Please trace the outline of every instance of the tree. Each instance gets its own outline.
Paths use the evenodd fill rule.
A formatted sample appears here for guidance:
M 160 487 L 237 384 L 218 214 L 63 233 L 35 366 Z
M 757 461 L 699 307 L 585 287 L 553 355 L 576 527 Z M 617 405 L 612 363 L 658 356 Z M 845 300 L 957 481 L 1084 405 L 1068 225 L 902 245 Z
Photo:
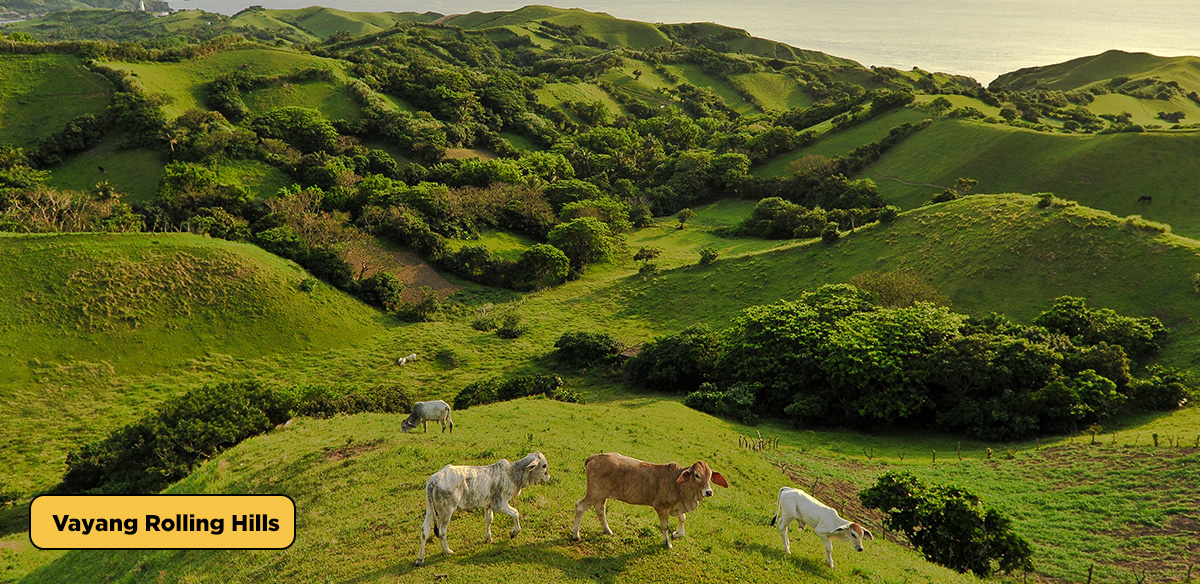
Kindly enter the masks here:
M 922 553 L 927 559 L 963 573 L 969 571 L 983 579 L 998 570 L 1007 573 L 1017 569 L 1032 570 L 1032 549 L 1028 542 L 1013 532 L 1011 521 L 994 509 L 984 507 L 978 497 L 960 488 L 943 485 L 927 486 L 909 472 L 889 472 L 880 477 L 875 485 L 860 492 L 860 499 L 866 507 L 883 511 L 886 515 L 885 524 L 889 529 L 903 533 Z
M 694 211 L 689 208 L 684 208 L 679 211 L 676 215 L 676 217 L 679 221 L 678 229 L 683 229 L 685 222 L 696 217 L 697 215 Z
M 705 247 L 700 250 L 699 255 L 700 255 L 699 262 L 700 265 L 707 265 L 713 263 L 718 258 L 719 254 L 718 250 L 712 247 Z
M 653 247 L 641 247 L 634 256 L 634 260 L 643 262 L 645 264 L 661 255 L 661 250 Z
M 840 236 L 838 224 L 834 222 L 829 222 L 821 232 L 821 238 L 824 243 L 828 244 L 832 244 L 837 242 Z
M 565 280 L 570 270 L 570 260 L 560 249 L 548 244 L 535 244 L 523 252 L 518 261 L 516 269 L 518 286 L 524 288 L 537 288 L 548 285 L 558 284 Z
M 616 246 L 616 241 L 612 235 L 608 225 L 592 217 L 583 217 L 554 227 L 550 232 L 547 239 L 549 244 L 561 250 L 570 261 L 572 271 L 578 274 L 588 265 L 609 259 Z

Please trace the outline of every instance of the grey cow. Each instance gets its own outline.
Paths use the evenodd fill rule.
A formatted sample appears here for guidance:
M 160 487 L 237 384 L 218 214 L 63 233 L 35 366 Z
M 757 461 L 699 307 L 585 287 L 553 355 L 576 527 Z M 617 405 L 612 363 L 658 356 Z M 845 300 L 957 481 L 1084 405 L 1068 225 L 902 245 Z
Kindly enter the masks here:
M 491 465 L 481 466 L 447 465 L 432 475 L 426 483 L 426 513 L 422 530 L 422 538 L 416 566 L 422 566 L 425 558 L 425 548 L 431 532 L 440 539 L 443 554 L 453 554 L 447 543 L 447 529 L 454 511 L 460 509 L 466 510 L 484 508 L 486 543 L 492 542 L 491 525 L 493 518 L 493 509 L 512 517 L 515 522 L 509 537 L 515 537 L 520 531 L 519 512 L 510 505 L 509 501 L 520 494 L 522 488 L 551 481 L 547 461 L 541 452 L 533 452 L 514 463 L 503 459 Z
M 412 412 L 408 418 L 401 423 L 402 432 L 408 432 L 421 424 L 427 433 L 427 421 L 441 422 L 444 433 L 448 425 L 452 434 L 454 425 L 451 416 L 451 408 L 445 401 L 438 400 L 426 402 L 416 402 L 413 406 Z

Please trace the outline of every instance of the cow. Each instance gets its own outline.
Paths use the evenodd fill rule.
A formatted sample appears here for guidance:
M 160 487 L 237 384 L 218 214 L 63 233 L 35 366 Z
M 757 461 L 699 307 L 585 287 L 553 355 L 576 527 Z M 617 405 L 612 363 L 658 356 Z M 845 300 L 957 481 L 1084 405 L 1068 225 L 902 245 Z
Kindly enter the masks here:
M 1137 202 L 1144 202 L 1148 204 L 1152 204 L 1152 196 L 1148 195 L 1141 195 L 1137 200 Z
M 604 534 L 613 534 L 606 519 L 606 500 L 610 498 L 636 505 L 652 506 L 658 514 L 665 548 L 672 549 L 671 539 L 685 537 L 686 513 L 696 510 L 701 499 L 714 495 L 709 481 L 727 488 L 728 484 L 721 474 L 711 470 L 705 461 L 699 461 L 688 467 L 682 467 L 674 462 L 667 464 L 652 464 L 616 453 L 593 454 L 585 460 L 587 487 L 585 497 L 575 504 L 575 518 L 571 534 L 572 540 L 580 540 L 579 529 L 585 510 L 594 508 Z M 673 535 L 669 529 L 669 516 L 679 517 L 679 528 Z
M 417 356 L 416 354 L 412 354 L 402 357 L 397 360 L 397 364 L 400 366 L 404 366 L 408 363 L 416 360 Z
M 773 527 L 778 520 L 784 551 L 790 555 L 790 543 L 788 537 L 788 527 L 793 520 L 797 520 L 801 529 L 810 524 L 824 545 L 827 566 L 834 567 L 832 556 L 832 539 L 840 539 L 850 542 L 858 552 L 863 552 L 863 540 L 873 540 L 872 533 L 857 523 L 848 521 L 840 517 L 834 509 L 822 503 L 802 490 L 783 486 L 778 493 L 777 512 L 771 523 Z
M 410 416 L 401 423 L 402 432 L 408 432 L 413 429 L 420 423 L 423 427 L 427 433 L 427 421 L 441 422 L 444 433 L 448 426 L 452 434 L 454 425 L 451 415 L 451 408 L 445 401 L 437 400 L 426 402 L 416 402 L 413 406 Z
M 419 553 L 414 565 L 423 566 L 425 557 L 425 549 L 431 530 L 440 540 L 443 553 L 452 554 L 446 539 L 448 525 L 455 510 L 484 509 L 486 535 L 485 544 L 492 541 L 491 527 L 494 509 L 513 518 L 514 524 L 509 537 L 515 537 L 520 531 L 519 512 L 508 502 L 520 494 L 521 490 L 532 485 L 549 482 L 551 478 L 545 456 L 540 452 L 532 452 L 515 463 L 504 459 L 487 466 L 469 466 L 447 465 L 432 475 L 426 483 L 426 510 Z

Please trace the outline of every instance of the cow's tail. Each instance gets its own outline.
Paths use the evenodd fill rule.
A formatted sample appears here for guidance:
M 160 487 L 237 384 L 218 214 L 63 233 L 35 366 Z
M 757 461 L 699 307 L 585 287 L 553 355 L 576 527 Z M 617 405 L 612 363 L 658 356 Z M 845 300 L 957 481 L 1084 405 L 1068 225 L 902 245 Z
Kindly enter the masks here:
M 775 515 L 772 520 L 770 525 L 774 527 L 776 523 L 782 515 L 782 500 L 780 496 L 777 496 L 777 510 Z M 778 495 L 782 495 L 783 491 L 788 487 L 781 487 Z
M 440 537 L 438 526 L 438 520 L 436 510 L 433 499 L 436 487 L 433 481 L 427 482 L 426 491 L 426 521 L 432 520 L 433 535 L 437 537 Z

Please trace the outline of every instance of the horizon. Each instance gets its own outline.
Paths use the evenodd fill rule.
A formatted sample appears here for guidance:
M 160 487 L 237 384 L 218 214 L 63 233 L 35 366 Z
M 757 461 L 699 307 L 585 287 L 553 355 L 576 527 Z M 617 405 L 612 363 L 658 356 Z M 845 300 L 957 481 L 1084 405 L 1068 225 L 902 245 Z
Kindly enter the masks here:
M 632 0 L 575 0 L 565 3 L 510 0 L 346 0 L 317 3 L 307 0 L 168 0 L 172 10 L 199 9 L 231 15 L 255 4 L 270 9 L 296 9 L 318 6 L 354 12 L 434 12 L 445 15 L 512 11 L 531 4 L 602 12 L 621 19 L 657 23 L 710 22 L 744 30 L 754 36 L 857 61 L 863 65 L 908 70 L 912 68 L 968 76 L 986 86 L 1002 74 L 1022 69 L 1056 64 L 1113 50 L 1149 53 L 1161 57 L 1200 56 L 1200 40 L 1185 23 L 1200 21 L 1200 4 L 1182 0 L 1164 0 L 1151 9 L 1130 0 L 1063 0 L 1047 3 L 1036 0 L 1001 0 L 996 2 L 841 0 L 755 0 L 734 6 L 715 0 L 671 0 L 646 4 Z M 987 26 L 991 33 L 980 37 L 978 27 Z

